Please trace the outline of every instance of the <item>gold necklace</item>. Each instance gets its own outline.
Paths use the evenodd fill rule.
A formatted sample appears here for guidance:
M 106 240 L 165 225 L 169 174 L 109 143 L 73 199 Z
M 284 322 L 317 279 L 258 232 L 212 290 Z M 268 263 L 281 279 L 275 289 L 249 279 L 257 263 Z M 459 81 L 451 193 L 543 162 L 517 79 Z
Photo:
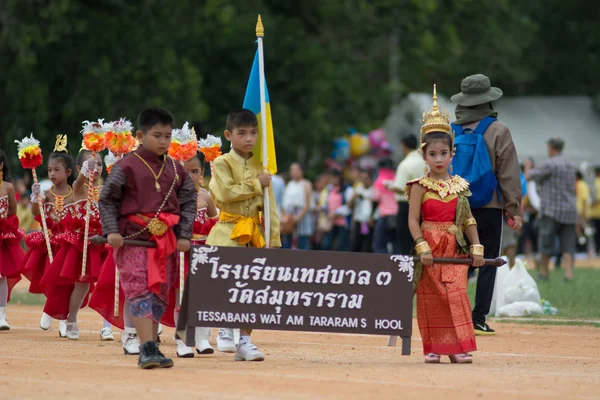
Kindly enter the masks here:
M 154 177 L 155 181 L 155 187 L 157 192 L 160 192 L 161 190 L 160 184 L 158 182 L 159 177 L 160 177 L 164 169 L 166 162 L 166 155 L 163 155 L 163 162 L 160 170 L 158 174 L 155 174 L 153 170 L 149 164 L 138 154 L 135 151 L 133 154 L 139 158 L 147 167 L 150 171 Z
M 62 212 L 64 209 L 64 202 L 65 198 L 71 195 L 73 191 L 72 187 L 69 184 L 69 193 L 65 195 L 58 195 L 53 192 L 52 187 L 50 188 L 50 192 L 55 198 L 55 207 L 57 212 Z
M 84 184 L 88 189 L 89 197 L 93 202 L 97 203 L 99 199 L 99 192 L 100 186 L 96 187 L 92 185 L 92 186 L 87 185 L 89 184 Z

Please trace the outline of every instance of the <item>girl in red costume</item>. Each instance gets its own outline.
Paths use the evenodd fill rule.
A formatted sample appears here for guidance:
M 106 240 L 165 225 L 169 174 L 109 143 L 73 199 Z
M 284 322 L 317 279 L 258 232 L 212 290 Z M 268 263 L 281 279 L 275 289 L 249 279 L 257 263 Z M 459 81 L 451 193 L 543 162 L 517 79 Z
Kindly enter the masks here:
M 215 205 L 207 190 L 204 187 L 205 155 L 201 152 L 197 152 L 196 156 L 185 162 L 184 166 L 186 170 L 191 177 L 198 192 L 197 203 L 197 214 L 194 222 L 193 229 L 192 245 L 200 245 L 205 244 L 208 234 L 217 221 L 217 210 Z M 197 327 L 195 336 L 196 350 L 198 354 L 211 354 L 215 351 L 209 343 L 210 333 L 210 328 L 203 328 Z M 194 356 L 193 349 L 185 345 L 184 341 L 176 337 L 177 347 L 177 356 L 184 358 L 189 358 Z M 176 297 L 177 303 L 174 312 L 175 323 L 177 323 L 179 312 L 179 280 L 176 280 L 172 290 Z M 189 269 L 189 253 L 185 254 L 185 276 L 187 276 Z
M 21 278 L 19 269 L 23 262 L 25 253 L 20 245 L 20 241 L 24 234 L 23 230 L 19 228 L 19 221 L 16 215 L 16 209 L 17 205 L 15 195 L 15 190 L 12 184 L 4 180 L 9 180 L 9 174 L 6 155 L 0 149 L 0 331 L 11 329 L 6 318 L 6 306 L 9 299 L 12 288 Z
M 53 256 L 57 256 L 60 246 L 60 238 L 65 231 L 63 220 L 70 214 L 74 199 L 73 190 L 71 186 L 73 179 L 71 178 L 74 167 L 72 157 L 67 153 L 66 144 L 66 138 L 59 135 L 55 149 L 48 159 L 48 177 L 52 183 L 52 187 L 43 193 L 39 184 L 33 184 L 31 197 L 32 203 L 32 212 L 38 222 L 42 221 L 37 199 L 41 199 L 43 203 Z M 25 243 L 28 249 L 21 272 L 30 282 L 29 292 L 38 294 L 45 293 L 40 283 L 46 270 L 50 264 L 44 234 L 41 230 L 25 235 Z M 39 325 L 43 330 L 47 330 L 51 327 L 52 318 L 44 312 Z M 61 337 L 65 336 L 65 324 L 62 322 L 58 332 Z
M 433 257 L 454 258 L 471 256 L 473 267 L 483 266 L 483 248 L 480 244 L 475 221 L 472 216 L 468 200 L 470 194 L 468 182 L 459 176 L 450 176 L 449 168 L 453 155 L 453 138 L 448 113 L 439 111 L 434 86 L 433 109 L 423 115 L 424 123 L 421 129 L 421 151 L 429 169 L 425 177 L 408 182 L 406 192 L 409 197 L 409 229 L 415 241 L 415 250 L 423 267 L 422 275 L 417 285 L 417 316 L 425 357 L 425 363 L 439 363 L 442 355 L 448 355 L 451 363 L 472 363 L 472 355 L 468 353 L 477 349 L 469 299 L 467 293 L 468 265 L 450 264 L 433 264 Z M 465 233 L 471 245 L 469 252 L 465 239 Z
M 82 272 L 84 231 L 86 223 L 87 208 L 89 199 L 90 220 L 89 225 L 89 237 L 101 234 L 101 228 L 97 203 L 101 188 L 97 184 L 102 171 L 102 161 L 98 154 L 93 159 L 90 151 L 82 150 L 77 157 L 77 168 L 80 174 L 73 185 L 74 201 L 71 214 L 67 215 L 62 222 L 65 230 L 59 241 L 60 249 L 44 275 L 41 284 L 47 297 L 46 305 L 44 311 L 53 318 L 61 320 L 67 319 L 66 338 L 76 341 L 79 337 L 79 331 L 77 325 L 77 316 L 79 309 L 86 305 L 91 284 L 96 282 L 100 274 L 100 269 L 107 255 L 107 251 L 104 245 L 96 245 L 88 243 L 87 251 L 86 270 L 83 276 Z M 92 186 L 88 184 L 91 174 L 94 180 Z

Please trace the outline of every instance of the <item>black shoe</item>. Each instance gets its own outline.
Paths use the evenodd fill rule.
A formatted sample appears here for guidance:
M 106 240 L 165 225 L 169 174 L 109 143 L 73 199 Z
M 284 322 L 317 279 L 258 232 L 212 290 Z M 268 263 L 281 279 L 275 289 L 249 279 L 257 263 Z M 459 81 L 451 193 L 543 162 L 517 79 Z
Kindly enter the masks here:
M 174 363 L 172 359 L 165 357 L 163 353 L 159 350 L 158 345 L 156 348 L 156 354 L 159 361 L 159 367 L 162 368 L 169 368 L 174 366 Z
M 496 332 L 485 323 L 481 324 L 479 323 L 475 323 L 477 324 L 474 324 L 475 335 L 482 336 L 491 336 L 496 334 Z
M 138 367 L 145 369 L 151 369 L 161 367 L 161 360 L 158 354 L 158 347 L 156 342 L 149 341 L 145 343 L 140 346 L 140 351 L 138 361 Z

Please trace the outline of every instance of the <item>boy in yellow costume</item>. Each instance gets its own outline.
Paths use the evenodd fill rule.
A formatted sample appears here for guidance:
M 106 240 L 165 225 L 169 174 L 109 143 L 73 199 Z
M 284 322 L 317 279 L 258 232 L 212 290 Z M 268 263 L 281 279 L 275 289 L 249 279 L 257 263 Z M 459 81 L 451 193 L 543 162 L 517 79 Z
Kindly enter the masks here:
M 206 241 L 206 245 L 238 247 L 281 247 L 279 218 L 272 190 L 269 190 L 270 208 L 270 243 L 266 245 L 260 218 L 264 202 L 262 189 L 271 185 L 271 175 L 264 172 L 261 160 L 252 153 L 258 134 L 258 124 L 256 116 L 253 112 L 245 109 L 232 110 L 228 116 L 224 136 L 231 144 L 231 151 L 217 158 L 214 162 L 213 174 L 209 186 L 210 192 L 220 213 L 218 222 L 211 231 Z M 264 355 L 250 341 L 251 329 L 240 329 L 240 340 L 235 352 L 234 361 L 264 361 Z

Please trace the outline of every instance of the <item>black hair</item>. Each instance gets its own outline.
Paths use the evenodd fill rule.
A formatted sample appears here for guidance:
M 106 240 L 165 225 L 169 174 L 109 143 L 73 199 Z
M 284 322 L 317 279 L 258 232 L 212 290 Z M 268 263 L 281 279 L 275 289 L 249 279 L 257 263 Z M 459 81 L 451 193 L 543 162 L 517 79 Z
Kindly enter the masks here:
M 564 140 L 559 137 L 553 137 L 548 140 L 547 144 L 555 150 L 559 152 L 562 152 L 564 148 L 565 142 L 564 144 Z
M 339 179 L 339 183 L 341 187 L 343 187 L 345 183 L 343 174 L 340 170 L 334 169 L 330 169 L 328 173 L 331 176 Z
M 435 141 L 445 141 L 451 151 L 453 147 L 453 143 L 451 135 L 445 132 L 435 131 L 424 135 L 424 145 L 422 149 L 423 154 L 425 158 L 426 147 Z
M 252 111 L 245 109 L 233 109 L 229 114 L 227 118 L 226 124 L 226 128 L 229 132 L 233 132 L 234 129 L 244 126 L 258 127 L 258 122 L 256 116 Z
M 90 155 L 93 153 L 89 150 L 83 149 L 78 154 L 76 158 L 76 165 L 82 167 L 86 156 L 86 155 Z
M 385 159 L 381 159 L 378 163 L 378 167 L 380 168 L 387 169 L 394 169 L 394 165 L 393 161 L 389 158 L 383 158 Z
M 3 176 L 3 180 L 9 182 L 11 181 L 9 174 L 9 171 L 8 160 L 4 152 L 0 149 L 0 163 L 3 163 L 2 172 Z
M 577 170 L 576 173 L 576 179 L 578 180 L 582 180 L 583 178 L 583 173 L 582 175 L 581 171 Z
M 417 149 L 418 144 L 416 136 L 411 134 L 406 134 L 408 135 L 404 135 L 401 139 L 401 144 L 402 144 L 407 148 L 413 150 Z
M 69 169 L 71 170 L 71 174 L 67 178 L 67 184 L 72 186 L 75 180 L 74 175 L 75 170 L 74 167 L 74 161 L 72 157 L 69 153 L 63 152 L 52 152 L 48 158 L 48 162 L 54 159 L 59 161 L 64 166 L 66 170 Z
M 146 132 L 156 125 L 160 124 L 163 125 L 168 125 L 172 127 L 174 126 L 174 117 L 168 110 L 160 108 L 148 108 L 140 112 L 137 119 L 137 125 L 139 130 Z
M 199 160 L 201 169 L 204 170 L 205 168 L 206 163 L 206 159 L 204 153 L 197 151 L 196 154 L 196 158 Z

